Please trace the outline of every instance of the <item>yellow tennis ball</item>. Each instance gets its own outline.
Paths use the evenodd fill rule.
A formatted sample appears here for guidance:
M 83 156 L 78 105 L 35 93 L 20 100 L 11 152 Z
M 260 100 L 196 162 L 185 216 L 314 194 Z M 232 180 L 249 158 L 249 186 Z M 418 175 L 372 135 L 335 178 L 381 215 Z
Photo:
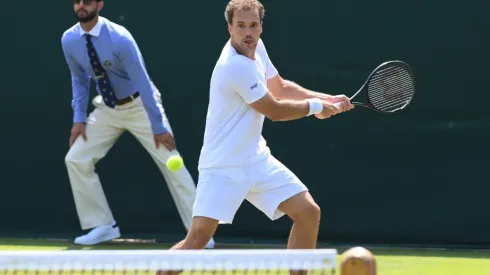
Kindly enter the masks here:
M 168 169 L 173 172 L 177 171 L 182 168 L 183 164 L 183 160 L 181 156 L 171 156 L 167 161 L 167 163 L 166 164 Z

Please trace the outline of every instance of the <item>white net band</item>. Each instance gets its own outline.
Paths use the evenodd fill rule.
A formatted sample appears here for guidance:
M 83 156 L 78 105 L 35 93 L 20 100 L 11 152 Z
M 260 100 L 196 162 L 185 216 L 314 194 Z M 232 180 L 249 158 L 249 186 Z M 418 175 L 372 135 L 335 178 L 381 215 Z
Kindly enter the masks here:
M 14 271 L 18 270 L 41 271 L 87 271 L 94 270 L 119 271 L 130 270 L 134 271 L 163 270 L 198 270 L 202 271 L 211 270 L 299 270 L 312 270 L 335 269 L 337 252 L 335 249 L 291 250 L 284 249 L 222 250 L 183 250 L 175 251 L 163 250 L 92 250 L 70 251 L 6 251 L 0 252 L 0 271 Z

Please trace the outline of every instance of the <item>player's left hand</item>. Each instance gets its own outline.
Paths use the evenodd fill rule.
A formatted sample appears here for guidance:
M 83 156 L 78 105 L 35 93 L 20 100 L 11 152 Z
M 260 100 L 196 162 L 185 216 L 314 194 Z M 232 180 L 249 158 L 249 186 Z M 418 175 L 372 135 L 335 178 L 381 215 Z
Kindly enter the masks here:
M 331 96 L 327 99 L 324 99 L 330 103 L 338 103 L 338 102 L 342 103 L 339 108 L 340 109 L 340 113 L 350 110 L 354 108 L 354 106 L 350 101 L 350 100 L 347 96 L 343 95 L 334 95 L 336 96 Z
M 162 145 L 166 147 L 169 151 L 172 151 L 177 148 L 176 147 L 175 141 L 172 135 L 168 132 L 165 133 L 156 135 L 154 135 L 154 137 L 155 145 L 158 150 L 161 144 Z

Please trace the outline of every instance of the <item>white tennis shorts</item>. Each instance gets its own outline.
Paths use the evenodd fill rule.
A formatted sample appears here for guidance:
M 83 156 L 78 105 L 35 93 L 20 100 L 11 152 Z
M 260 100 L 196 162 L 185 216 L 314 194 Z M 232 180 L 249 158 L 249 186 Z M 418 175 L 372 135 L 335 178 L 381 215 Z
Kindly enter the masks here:
M 222 223 L 226 223 L 231 224 L 238 209 L 245 199 L 261 211 L 272 220 L 282 217 L 284 213 L 278 210 L 278 206 L 284 201 L 295 195 L 304 191 L 308 191 L 307 187 L 286 167 L 271 155 L 256 163 L 241 167 L 233 167 L 211 168 L 200 170 L 196 194 L 196 198 L 193 207 L 193 217 L 198 216 L 206 217 L 218 220 Z

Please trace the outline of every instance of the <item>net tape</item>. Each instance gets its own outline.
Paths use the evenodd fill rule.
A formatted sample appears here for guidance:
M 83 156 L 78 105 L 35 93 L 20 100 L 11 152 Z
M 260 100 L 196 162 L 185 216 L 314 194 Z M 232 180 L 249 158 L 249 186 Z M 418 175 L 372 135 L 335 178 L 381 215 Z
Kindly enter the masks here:
M 249 270 L 264 270 L 285 269 L 294 270 L 335 269 L 337 251 L 333 249 L 298 250 L 278 249 L 253 249 L 233 250 L 223 249 L 221 250 L 182 250 L 176 251 L 162 250 L 95 250 L 73 251 L 0 251 L 0 271 L 19 270 L 28 270 L 32 271 L 41 270 L 59 271 L 66 270 L 78 271 L 101 270 L 120 271 L 127 270 Z

